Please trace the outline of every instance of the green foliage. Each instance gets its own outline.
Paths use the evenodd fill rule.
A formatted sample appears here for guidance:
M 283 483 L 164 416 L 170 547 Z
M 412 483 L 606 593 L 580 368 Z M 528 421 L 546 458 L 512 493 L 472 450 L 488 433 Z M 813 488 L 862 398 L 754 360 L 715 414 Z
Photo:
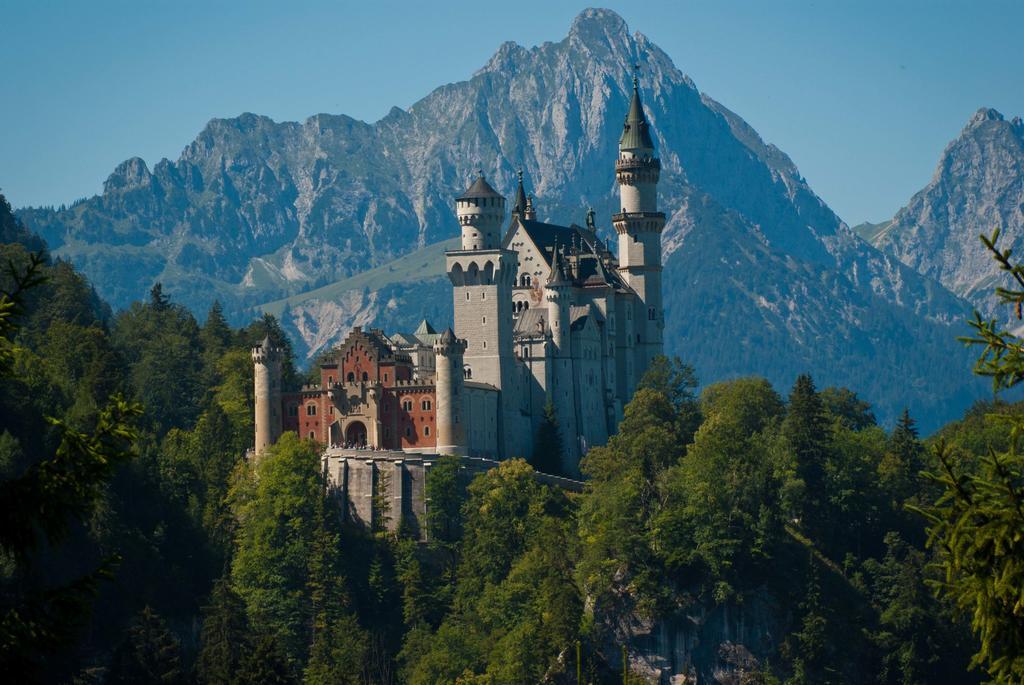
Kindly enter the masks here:
M 59 443 L 52 453 L 34 454 L 27 460 L 18 435 L 34 446 L 39 444 L 17 429 L 39 423 L 15 419 L 26 407 L 14 408 L 0 420 L 4 477 L 0 483 L 0 561 L 0 666 L 7 676 L 16 679 L 35 679 L 46 655 L 68 645 L 82 621 L 99 581 L 108 577 L 116 558 L 111 556 L 79 576 L 55 585 L 39 578 L 41 555 L 68 539 L 74 522 L 93 515 L 116 468 L 131 458 L 136 434 L 132 424 L 142 410 L 116 396 L 100 413 L 91 432 L 75 430 L 59 418 L 45 417 Z M 0 294 L 0 381 L 19 381 L 16 350 L 12 342 L 19 329 L 16 317 L 26 315 L 25 294 L 41 284 L 42 256 L 32 256 L 20 272 L 11 264 L 7 288 Z
M 318 450 L 313 443 L 301 440 L 292 433 L 286 433 L 272 448 L 263 453 L 254 467 L 243 469 L 231 493 L 237 523 L 236 551 L 232 564 L 232 583 L 246 604 L 250 618 L 257 629 L 279 640 L 291 663 L 304 662 L 309 643 L 308 615 L 310 603 L 308 554 L 318 527 L 318 500 L 322 495 Z
M 243 661 L 238 676 L 238 683 L 259 683 L 263 685 L 295 685 L 299 682 L 289 665 L 287 655 L 276 638 L 266 635 L 258 638 L 252 651 Z
M 165 621 L 146 606 L 130 628 L 125 640 L 116 651 L 106 681 L 115 685 L 172 685 L 185 682 L 182 664 L 181 644 L 168 629 Z
M 196 665 L 197 680 L 205 685 L 233 685 L 238 682 L 238 673 L 244 658 L 250 650 L 250 628 L 244 603 L 239 595 L 233 591 L 227 579 L 220 579 L 215 583 L 208 605 L 203 608 L 204 616 L 201 635 L 201 646 Z
M 1000 683 L 1024 683 L 1024 557 L 1024 458 L 1020 452 L 1024 421 L 1016 412 L 991 416 L 1007 436 L 1001 449 L 990 444 L 978 463 L 972 463 L 940 439 L 934 444 L 935 470 L 927 475 L 942 491 L 934 503 L 916 507 L 928 520 L 928 543 L 937 552 L 936 568 L 942 576 L 934 581 L 937 591 L 971 618 L 971 626 L 981 643 L 972 661 Z M 975 314 L 975 335 L 965 339 L 968 344 L 982 348 L 975 367 L 976 374 L 992 377 L 994 390 L 1010 388 L 1024 380 L 1024 340 Z M 1011 276 L 1019 289 L 996 288 L 996 295 L 1000 302 L 1012 306 L 1019 320 L 1024 302 L 1024 266 L 1010 262 L 1011 250 L 998 249 L 999 229 L 990 237 L 980 236 L 1000 268 Z
M 805 529 L 816 533 L 824 531 L 826 525 L 824 504 L 826 483 L 825 478 L 828 447 L 827 419 L 822 402 L 809 375 L 804 374 L 798 377 L 789 397 L 786 418 L 783 423 L 782 432 L 796 465 L 796 474 L 804 488 L 803 505 L 799 512 L 801 524 Z
M 706 419 L 697 432 L 684 460 L 667 471 L 663 485 L 665 504 L 657 518 L 656 539 L 666 565 L 683 579 L 704 584 L 705 593 L 719 603 L 728 600 L 742 582 L 754 587 L 767 571 L 783 527 L 777 470 L 773 464 L 774 429 L 782 409 L 781 400 L 766 382 L 745 379 L 711 386 L 705 392 L 701 407 Z
M 573 643 L 580 617 L 581 599 L 574 583 L 571 551 L 573 531 L 568 525 L 568 502 L 563 494 L 538 484 L 530 467 L 523 460 L 511 460 L 474 479 L 464 508 L 465 532 L 454 607 L 429 644 L 425 644 L 422 626 L 412 637 L 421 642 L 408 651 L 417 657 L 407 669 L 409 683 L 463 682 L 518 683 L 539 681 L 564 667 L 557 657 Z
M 545 404 L 542 421 L 535 436 L 532 456 L 530 462 L 534 469 L 540 472 L 557 475 L 564 475 L 564 449 L 556 412 L 553 402 L 549 399 Z

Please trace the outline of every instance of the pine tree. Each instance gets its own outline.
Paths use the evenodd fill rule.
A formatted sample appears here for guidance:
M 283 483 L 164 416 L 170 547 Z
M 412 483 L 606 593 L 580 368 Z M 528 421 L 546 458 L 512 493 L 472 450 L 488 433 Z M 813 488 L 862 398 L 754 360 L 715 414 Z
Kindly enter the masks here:
M 335 529 L 336 519 L 331 510 L 332 502 L 326 496 L 319 499 L 317 509 L 319 524 L 311 545 L 308 588 L 310 595 L 312 622 L 312 639 L 303 679 L 307 685 L 347 685 L 359 682 L 365 656 L 366 637 L 355 616 L 349 609 L 349 601 L 340 567 L 340 535 Z
M 533 453 L 530 463 L 536 471 L 556 475 L 564 475 L 562 438 L 554 405 L 549 398 L 544 407 L 543 418 L 535 437 Z
M 163 293 L 162 284 L 161 282 L 157 282 L 152 287 L 150 291 L 150 304 L 153 309 L 157 311 L 164 311 L 170 308 L 170 299 Z
M 131 685 L 171 685 L 184 682 L 181 660 L 181 645 L 175 636 L 170 632 L 162 618 L 146 606 L 130 628 L 127 636 L 114 655 L 108 679 L 109 683 Z
M 915 422 L 910 416 L 908 410 L 904 409 L 890 438 L 887 451 L 878 467 L 879 476 L 882 484 L 893 497 L 897 508 L 902 507 L 903 503 L 911 499 L 920 488 L 918 474 L 924 469 L 924 446 L 919 440 Z
M 230 345 L 233 335 L 232 331 L 223 314 L 223 307 L 218 299 L 212 304 L 201 330 L 201 337 L 205 351 L 221 353 Z
M 806 592 L 800 607 L 802 614 L 798 631 L 792 634 L 788 651 L 793 655 L 793 676 L 786 681 L 786 685 L 824 685 L 829 682 L 827 663 L 828 638 L 827 633 L 828 622 L 823 613 L 822 598 L 817 568 L 812 558 L 808 575 Z
M 244 602 L 232 589 L 228 580 L 223 578 L 216 582 L 211 593 L 210 604 L 203 608 L 204 618 L 201 636 L 201 646 L 196 667 L 199 682 L 209 685 L 232 685 L 238 682 L 237 677 L 240 666 L 249 649 L 249 627 Z
M 237 683 L 258 683 L 262 685 L 295 685 L 299 682 L 289 666 L 287 655 L 273 636 L 265 635 L 258 638 L 250 654 L 243 659 L 238 675 Z
M 827 525 L 826 514 L 827 497 L 825 472 L 828 449 L 827 441 L 828 425 L 823 405 L 810 376 L 803 374 L 798 377 L 789 397 L 787 415 L 783 423 L 783 434 L 794 457 L 797 475 L 803 482 L 805 490 L 800 515 L 803 528 L 812 533 L 824 530 Z
M 989 417 L 1003 426 L 1009 437 L 1009 447 L 1004 453 L 989 446 L 988 453 L 972 472 L 941 439 L 933 448 L 935 471 L 925 475 L 943 491 L 930 506 L 914 507 L 928 519 L 929 544 L 938 554 L 937 568 L 942 578 L 934 587 L 968 616 L 981 645 L 971 662 L 984 667 L 997 683 L 1024 683 L 1024 614 L 1021 610 L 1024 584 L 1024 457 L 1021 444 L 1024 437 L 1024 419 L 1018 414 L 999 414 Z M 983 349 L 975 365 L 975 373 L 992 378 L 994 391 L 1011 388 L 1024 381 L 1024 339 L 1004 329 L 995 318 L 986 322 L 975 312 L 973 336 L 962 340 Z M 996 295 L 1003 304 L 1010 305 L 1019 320 L 1024 302 L 1024 265 L 1010 262 L 1011 250 L 998 249 L 999 229 L 990 237 L 980 237 L 1001 269 L 1012 277 L 1016 289 L 996 288 Z

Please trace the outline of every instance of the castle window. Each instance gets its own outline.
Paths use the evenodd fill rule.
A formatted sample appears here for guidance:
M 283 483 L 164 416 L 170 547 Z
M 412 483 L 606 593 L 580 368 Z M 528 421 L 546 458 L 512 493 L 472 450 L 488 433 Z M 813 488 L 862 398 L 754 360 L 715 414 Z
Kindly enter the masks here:
M 383 376 L 385 382 L 388 382 L 389 378 L 389 375 L 386 371 Z
M 402 401 L 402 407 L 404 411 L 413 411 L 413 403 L 411 399 L 407 399 Z
M 347 375 L 347 381 L 350 382 L 354 382 L 355 380 L 355 376 L 353 372 L 349 372 Z
M 424 435 L 425 437 L 429 437 L 430 435 L 430 427 L 428 426 L 424 426 Z
M 648 311 L 648 320 L 652 320 L 651 321 L 655 320 L 655 309 L 653 308 L 649 308 Z
M 470 294 L 467 290 L 466 295 L 466 300 L 469 301 L 470 299 Z
M 431 408 L 431 401 L 429 400 L 423 400 L 421 403 L 421 409 L 424 411 L 429 411 Z
M 486 316 L 483 316 L 482 319 L 482 324 L 486 324 L 487 322 Z
M 313 404 L 308 404 L 306 410 L 307 408 L 307 416 L 315 416 L 316 414 L 316 406 Z
M 405 428 L 405 437 L 407 438 L 411 438 L 412 436 L 412 431 L 411 427 L 407 426 Z
M 334 407 L 335 406 L 331 405 L 329 407 L 329 414 L 332 415 L 334 414 Z
M 487 349 L 487 340 L 483 341 L 483 349 Z
M 309 439 L 311 440 L 315 440 L 315 433 L 314 431 L 310 431 L 309 434 Z
M 362 380 L 365 381 L 363 382 L 368 381 L 368 373 L 364 371 L 362 374 Z
M 486 300 L 486 292 L 482 292 L 481 294 L 481 298 L 482 300 Z
M 334 378 L 333 376 L 329 376 L 328 379 L 328 383 L 329 385 L 333 385 L 334 383 Z

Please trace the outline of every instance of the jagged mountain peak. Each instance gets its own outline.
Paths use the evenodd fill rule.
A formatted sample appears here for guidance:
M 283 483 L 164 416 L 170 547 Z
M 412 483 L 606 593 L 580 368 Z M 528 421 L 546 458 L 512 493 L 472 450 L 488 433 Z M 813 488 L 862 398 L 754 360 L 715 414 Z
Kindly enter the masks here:
M 990 233 L 998 226 L 1002 232 L 1002 247 L 1013 247 L 1016 253 L 1024 247 L 1024 130 L 1018 116 L 1008 122 L 996 109 L 981 107 L 968 121 L 959 135 L 945 147 L 930 183 L 915 195 L 888 225 L 871 236 L 872 242 L 921 273 L 940 281 L 949 289 L 966 298 L 987 316 L 1006 316 L 992 296 L 992 288 L 1007 282 L 977 237 L 981 233 Z
M 737 115 L 701 93 L 662 50 L 611 10 L 588 9 L 576 17 L 563 40 L 528 48 L 506 41 L 469 80 L 440 86 L 406 110 L 395 109 L 372 125 L 341 114 L 317 114 L 301 122 L 279 122 L 254 114 L 210 121 L 176 161 L 159 164 L 149 193 L 132 190 L 147 178 L 144 165 L 128 164 L 103 193 L 66 212 L 34 210 L 23 213 L 61 255 L 76 261 L 117 308 L 143 296 L 157 279 L 174 298 L 203 313 L 217 297 L 236 322 L 254 314 L 251 307 L 341 281 L 380 266 L 376 280 L 385 279 L 395 259 L 459 234 L 452 202 L 479 168 L 499 191 L 509 196 L 521 167 L 541 220 L 583 223 L 587 207 L 595 208 L 600 232 L 615 244 L 609 216 L 620 208 L 613 166 L 632 88 L 633 64 L 641 64 L 640 86 L 662 164 L 658 201 L 667 218 L 663 241 L 668 349 L 694 363 L 705 381 L 755 372 L 786 386 L 798 372 L 821 369 L 821 383 L 851 385 L 879 405 L 879 416 L 890 416 L 907 404 L 924 418 L 939 408 L 936 398 L 921 398 L 920 388 L 938 387 L 943 397 L 965 397 L 963 380 L 935 377 L 937 359 L 958 355 L 950 322 L 961 316 L 962 301 L 856 238 L 811 189 L 786 154 L 764 141 Z M 406 280 L 278 311 L 303 352 L 311 353 L 337 339 L 352 322 L 412 328 L 425 313 L 441 324 L 451 303 L 441 281 L 434 282 L 429 304 L 412 292 L 410 267 L 395 270 Z M 893 343 L 900 333 L 923 351 L 904 390 L 883 382 L 897 373 Z

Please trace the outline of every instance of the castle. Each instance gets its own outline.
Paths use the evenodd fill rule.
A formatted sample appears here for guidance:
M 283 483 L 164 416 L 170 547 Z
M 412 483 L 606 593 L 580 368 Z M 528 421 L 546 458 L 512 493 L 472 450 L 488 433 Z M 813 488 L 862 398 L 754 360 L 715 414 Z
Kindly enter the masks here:
M 632 97 L 620 140 L 615 172 L 622 209 L 611 217 L 618 239 L 617 256 L 598 237 L 591 209 L 584 225 L 560 226 L 537 221 L 532 198 L 525 193 L 521 172 L 510 219 L 504 228 L 507 201 L 480 175 L 455 202 L 461 230 L 461 247 L 446 253 L 447 272 L 453 288 L 454 326 L 439 333 L 425 321 L 413 332 L 390 335 L 356 326 L 335 350 L 333 360 L 320 366 L 321 382 L 290 393 L 281 388 L 281 352 L 266 339 L 252 350 L 255 373 L 255 449 L 258 454 L 287 430 L 331 446 L 365 447 L 407 454 L 450 454 L 496 459 L 530 456 L 547 402 L 552 402 L 563 439 L 563 473 L 577 475 L 579 458 L 592 446 L 604 444 L 617 426 L 642 374 L 663 348 L 660 239 L 666 217 L 656 209 L 660 167 L 635 78 Z

